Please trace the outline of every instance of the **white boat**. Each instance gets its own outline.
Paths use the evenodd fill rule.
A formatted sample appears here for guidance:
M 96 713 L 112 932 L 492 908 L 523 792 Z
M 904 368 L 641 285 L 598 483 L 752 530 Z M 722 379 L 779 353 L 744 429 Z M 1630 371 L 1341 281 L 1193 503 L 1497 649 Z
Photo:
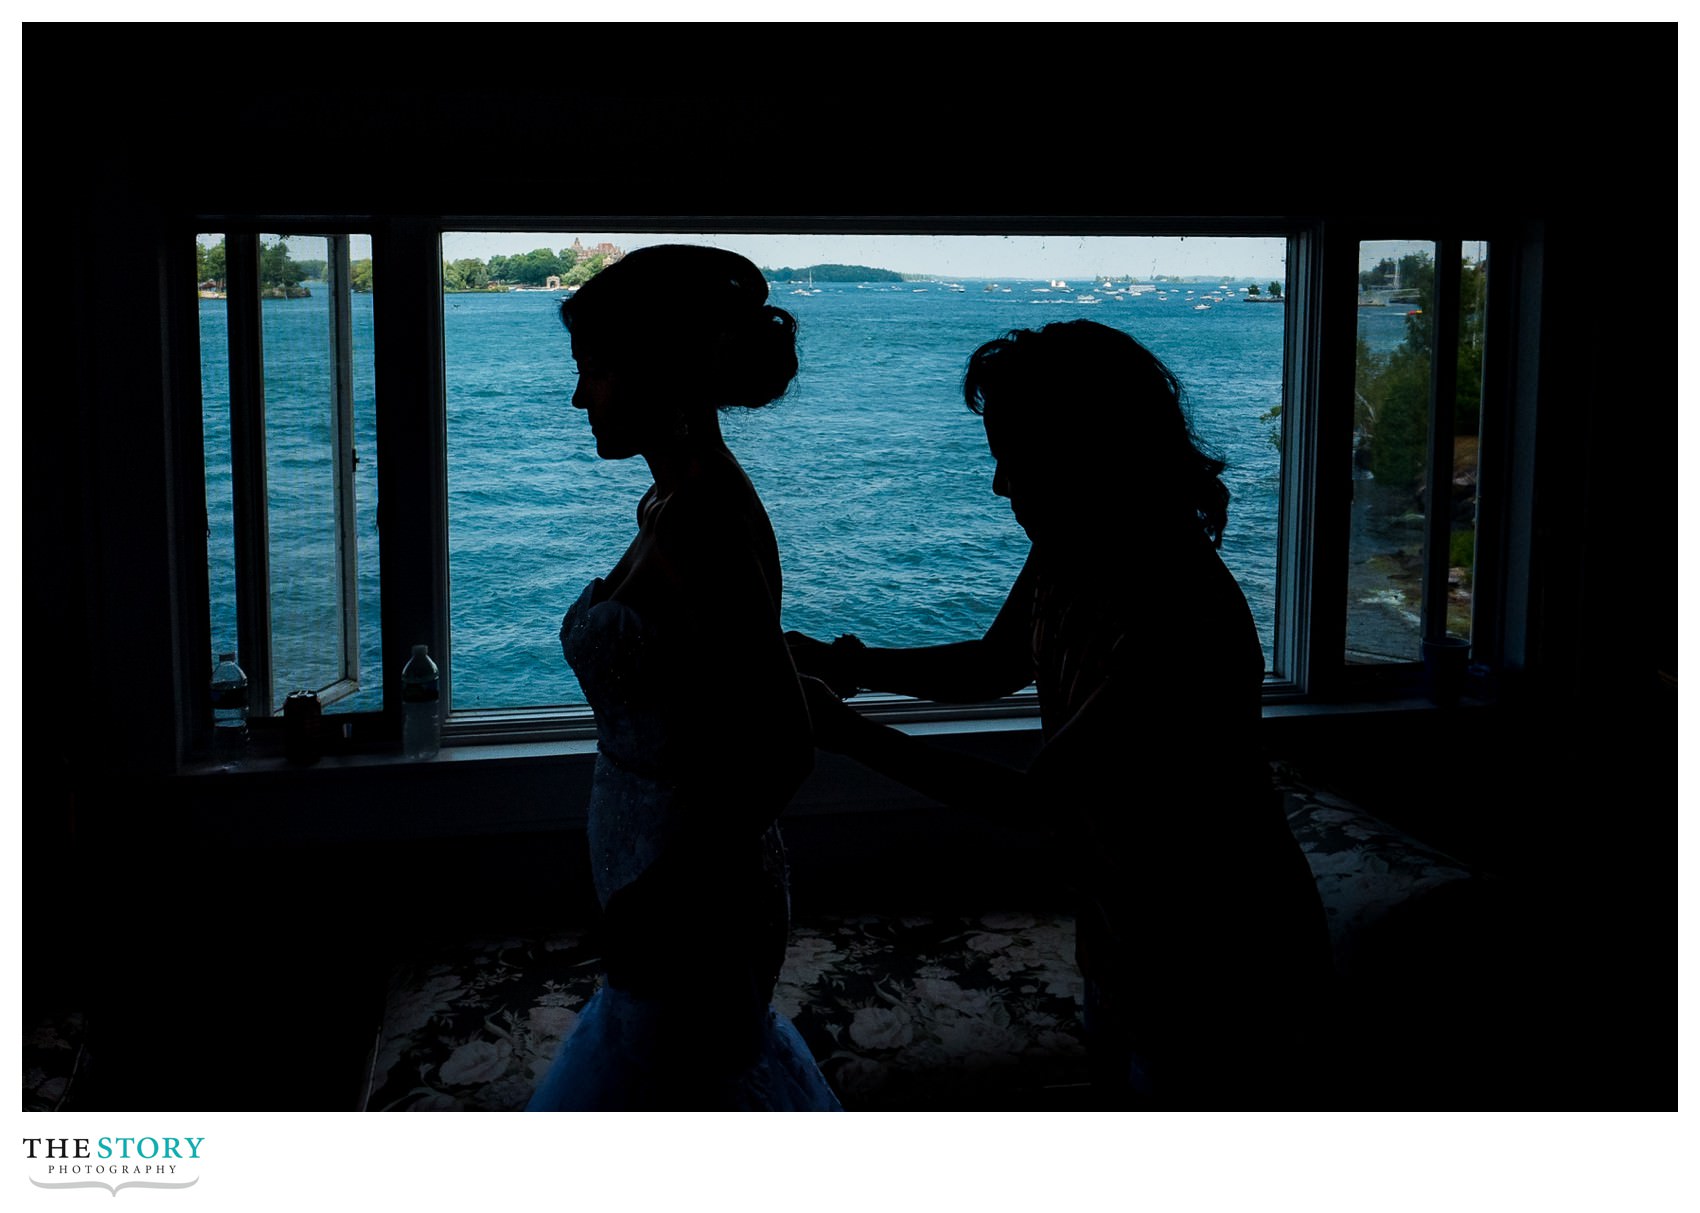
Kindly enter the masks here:
M 1211 305 L 1207 303 L 1199 303 L 1193 306 L 1193 310 L 1198 311 L 1210 310 Z

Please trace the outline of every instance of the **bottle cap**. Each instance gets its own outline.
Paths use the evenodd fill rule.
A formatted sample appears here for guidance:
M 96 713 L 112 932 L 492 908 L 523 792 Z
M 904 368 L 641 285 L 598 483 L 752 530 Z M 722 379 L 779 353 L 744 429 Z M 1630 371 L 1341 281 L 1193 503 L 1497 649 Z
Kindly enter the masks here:
M 425 655 L 428 653 L 428 646 L 425 644 L 414 644 L 412 647 L 412 654 L 416 656 Z
M 237 655 L 233 652 L 226 652 L 220 654 L 218 658 L 219 662 L 234 662 Z

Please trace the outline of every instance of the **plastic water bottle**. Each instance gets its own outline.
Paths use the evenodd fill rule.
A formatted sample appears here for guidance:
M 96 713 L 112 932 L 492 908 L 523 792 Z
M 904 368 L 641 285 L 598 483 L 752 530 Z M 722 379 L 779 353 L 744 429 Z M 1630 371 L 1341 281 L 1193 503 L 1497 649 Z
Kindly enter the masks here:
M 212 677 L 210 687 L 214 724 L 214 745 L 220 757 L 228 761 L 239 761 L 246 751 L 248 736 L 248 679 L 236 661 L 235 653 L 227 652 L 219 655 Z
M 415 644 L 402 676 L 403 720 L 403 752 L 408 759 L 424 759 L 434 757 L 440 749 L 441 725 L 438 668 L 429 655 L 427 645 Z

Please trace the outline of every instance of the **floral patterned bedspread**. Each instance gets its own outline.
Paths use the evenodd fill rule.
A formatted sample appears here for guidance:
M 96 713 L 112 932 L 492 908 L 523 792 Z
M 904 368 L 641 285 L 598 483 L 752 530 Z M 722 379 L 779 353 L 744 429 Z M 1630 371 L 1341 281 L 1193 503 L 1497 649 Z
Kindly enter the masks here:
M 775 994 L 775 1007 L 794 1021 L 847 1109 L 1015 1106 L 1044 1098 L 1045 1089 L 1080 1087 L 1085 1081 L 1079 1012 L 1083 989 L 1073 963 L 1073 921 L 1068 915 L 1012 912 L 962 917 L 832 917 L 797 925 Z M 545 937 L 472 940 L 441 953 L 432 965 L 397 971 L 374 1055 L 365 1106 L 368 1110 L 517 1110 L 523 1107 L 596 985 L 596 967 L 578 932 L 563 932 Z
M 974 1109 L 1068 1106 L 1068 1092 L 1084 1090 L 1087 1079 L 1081 1020 L 1083 987 L 1074 962 L 1073 917 L 1064 911 L 1015 909 L 977 915 L 894 917 L 852 914 L 797 923 L 775 995 L 776 1008 L 794 1021 L 847 1110 Z M 521 1109 L 598 980 L 582 936 L 570 932 L 547 937 L 474 941 L 440 952 L 428 967 L 398 971 L 372 1067 L 365 1107 L 371 1110 Z M 1309 862 L 1329 918 L 1339 969 L 1349 975 L 1389 912 L 1419 904 L 1432 890 L 1480 879 L 1467 865 L 1412 838 L 1337 795 L 1306 784 L 1290 769 L 1275 767 L 1291 828 Z

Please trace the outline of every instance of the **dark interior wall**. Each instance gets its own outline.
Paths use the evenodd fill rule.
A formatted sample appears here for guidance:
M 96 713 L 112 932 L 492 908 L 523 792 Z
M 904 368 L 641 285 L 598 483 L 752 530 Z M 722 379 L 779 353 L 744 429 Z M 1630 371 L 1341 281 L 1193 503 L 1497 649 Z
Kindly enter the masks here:
M 110 78 L 93 83 L 95 123 L 32 106 L 25 213 L 27 293 L 24 440 L 26 790 L 23 819 L 27 921 L 54 913 L 74 940 L 135 909 L 218 919 L 217 945 L 146 1015 L 125 995 L 135 1040 L 166 1030 L 197 1000 L 247 996 L 269 1026 L 287 1022 L 282 973 L 356 988 L 387 939 L 473 918 L 516 888 L 507 838 L 234 851 L 187 829 L 169 769 L 177 746 L 166 715 L 145 705 L 176 693 L 170 530 L 160 264 L 192 211 L 411 212 L 858 214 L 899 190 L 905 214 L 1339 214 L 1343 207 L 1418 215 L 1490 212 L 1540 224 L 1545 258 L 1532 658 L 1500 710 L 1421 741 L 1398 719 L 1321 720 L 1271 730 L 1276 744 L 1416 831 L 1430 831 L 1525 878 L 1541 964 L 1572 966 L 1627 1075 L 1602 1088 L 1628 1100 L 1663 1089 L 1670 970 L 1643 962 L 1673 935 L 1676 617 L 1674 196 L 1672 163 L 1621 132 L 1675 133 L 1659 83 L 1674 78 L 1674 27 L 1613 31 L 1524 67 L 1498 47 L 1480 52 L 1473 88 L 1427 86 L 1393 118 L 1344 73 L 1321 78 L 1292 47 L 1278 89 L 1243 89 L 1238 110 L 1155 109 L 1132 91 L 1085 106 L 989 105 L 984 94 L 813 97 L 517 84 L 436 86 L 377 78 L 293 89 Z M 57 982 L 113 984 L 73 948 L 32 948 L 27 960 Z M 32 77 L 77 62 L 78 39 L 35 28 L 25 41 Z M 871 835 L 850 818 L 803 828 L 801 844 L 852 857 Z M 1649 82 L 1634 96 L 1549 87 L 1569 71 Z M 79 851 L 77 821 L 126 821 L 126 849 Z M 960 844 L 951 827 L 918 821 L 912 857 Z M 169 1081 L 170 1058 L 132 1076 L 154 1095 Z

